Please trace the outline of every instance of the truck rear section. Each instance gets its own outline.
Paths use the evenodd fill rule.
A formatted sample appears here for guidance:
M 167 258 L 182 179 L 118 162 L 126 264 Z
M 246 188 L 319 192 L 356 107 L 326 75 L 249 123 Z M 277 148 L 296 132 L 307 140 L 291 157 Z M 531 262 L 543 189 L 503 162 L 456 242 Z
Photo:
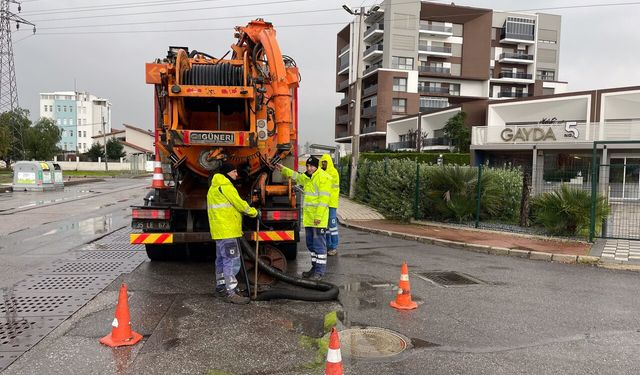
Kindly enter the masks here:
M 299 240 L 300 206 L 296 191 L 291 182 L 269 167 L 274 163 L 281 163 L 291 168 L 297 168 L 297 93 L 299 74 L 294 60 L 280 52 L 272 24 L 259 19 L 243 27 L 236 27 L 236 40 L 221 58 L 184 47 L 170 47 L 167 56 L 146 65 L 146 82 L 154 86 L 156 153 L 153 187 L 140 205 L 132 208 L 132 227 L 139 232 L 131 235 L 131 243 L 145 245 L 150 260 L 168 259 L 181 250 L 204 246 L 213 250 L 207 213 L 207 194 L 211 178 L 223 163 L 233 163 L 241 177 L 234 184 L 242 198 L 261 211 L 260 220 L 244 218 L 245 238 L 251 241 L 260 240 L 266 248 L 279 250 L 289 259 L 295 258 Z

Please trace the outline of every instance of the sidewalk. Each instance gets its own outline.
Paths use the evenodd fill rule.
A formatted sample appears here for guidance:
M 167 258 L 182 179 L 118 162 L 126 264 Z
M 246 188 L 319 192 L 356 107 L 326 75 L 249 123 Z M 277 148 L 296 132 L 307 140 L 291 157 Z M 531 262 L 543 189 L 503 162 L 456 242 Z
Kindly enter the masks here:
M 586 242 L 512 233 L 451 226 L 443 223 L 425 222 L 404 223 L 385 219 L 383 215 L 368 206 L 357 203 L 345 197 L 340 197 L 338 212 L 338 220 L 344 226 L 405 239 L 497 255 L 513 256 L 535 260 L 555 261 L 566 263 L 596 264 L 610 268 L 635 269 L 640 270 L 640 241 L 599 240 L 594 244 Z M 638 253 L 631 252 L 638 248 Z

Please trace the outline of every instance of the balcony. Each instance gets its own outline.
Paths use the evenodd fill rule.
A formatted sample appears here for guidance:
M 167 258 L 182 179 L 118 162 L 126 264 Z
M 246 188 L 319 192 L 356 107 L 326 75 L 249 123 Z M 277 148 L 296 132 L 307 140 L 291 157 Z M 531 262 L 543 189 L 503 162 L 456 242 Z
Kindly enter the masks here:
M 372 133 L 376 131 L 376 126 L 366 126 L 362 128 L 362 130 L 361 134 L 365 134 Z
M 529 64 L 533 64 L 534 56 L 530 54 L 512 53 L 503 53 L 499 55 L 499 62 L 504 63 Z
M 530 97 L 529 93 L 519 92 L 504 91 L 500 91 L 498 94 L 498 98 L 519 98 Z
M 384 23 L 376 23 L 366 30 L 364 34 L 363 39 L 365 42 L 369 42 L 374 40 L 384 35 Z
M 499 77 L 500 79 L 507 78 L 516 79 L 527 80 L 531 80 L 532 78 L 532 74 L 523 73 L 517 72 L 516 73 L 510 72 L 501 72 L 499 73 Z
M 368 107 L 363 109 L 362 112 L 362 117 L 365 118 L 371 118 L 376 117 L 377 113 L 377 106 L 371 106 L 373 107 Z
M 450 68 L 441 67 L 435 66 L 423 65 L 418 67 L 420 73 L 425 73 L 446 74 L 450 74 Z
M 393 142 L 388 144 L 388 148 L 393 151 L 410 149 L 411 150 L 415 150 L 416 148 L 416 141 L 414 140 L 411 140 L 407 141 Z
M 449 46 L 434 46 L 423 43 L 419 43 L 418 53 L 423 54 L 434 56 L 447 57 L 452 57 L 452 48 Z
M 535 44 L 535 38 L 533 34 L 521 34 L 517 33 L 507 32 L 503 29 L 501 36 L 500 43 L 511 44 Z
M 349 66 L 349 61 L 345 62 L 347 63 L 341 63 L 338 68 L 338 75 L 344 74 L 345 73 L 349 71 L 347 70 Z
M 378 89 L 378 85 L 376 84 L 363 89 L 363 96 L 368 96 L 377 93 Z
M 363 71 L 363 76 L 373 72 L 382 67 L 382 65 L 381 63 L 377 63 L 370 66 Z
M 350 136 L 348 132 L 346 131 L 336 131 L 335 136 L 336 139 L 341 138 L 345 138 Z
M 336 124 L 347 124 L 349 119 L 349 115 L 347 114 L 343 114 L 341 115 L 337 115 L 336 118 Z
M 347 78 L 346 80 L 340 81 L 337 86 L 337 91 L 342 91 L 347 88 L 349 87 L 349 81 Z
M 446 37 L 453 36 L 453 28 L 448 26 L 441 25 L 437 25 L 420 22 L 419 31 L 421 33 L 437 36 L 442 36 Z
M 342 99 L 341 100 L 339 106 L 343 106 L 348 104 L 350 100 L 348 96 L 347 96 Z
M 420 86 L 419 84 L 418 89 L 419 93 L 438 94 L 450 94 L 450 88 L 446 87 L 425 86 L 424 85 Z
M 338 54 L 338 56 L 340 56 L 346 52 L 350 49 L 350 45 L 348 43 L 347 45 L 341 48 Z
M 447 102 L 443 102 L 435 104 L 426 106 L 420 106 L 418 110 L 422 113 L 426 113 L 436 111 L 445 108 L 449 107 L 451 105 Z
M 441 146 L 448 146 L 450 145 L 450 141 L 448 137 L 436 137 L 432 138 L 428 138 L 424 140 L 423 139 L 422 145 L 423 149 L 424 147 Z
M 383 50 L 383 45 L 379 43 L 367 47 L 363 53 L 363 60 L 366 61 L 370 61 L 378 57 L 378 56 L 382 56 Z

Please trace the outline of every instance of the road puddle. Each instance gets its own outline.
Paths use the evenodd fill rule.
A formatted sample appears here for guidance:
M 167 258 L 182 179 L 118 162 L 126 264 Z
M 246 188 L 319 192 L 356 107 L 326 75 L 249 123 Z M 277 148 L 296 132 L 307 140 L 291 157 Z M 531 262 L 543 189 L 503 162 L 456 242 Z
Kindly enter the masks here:
M 50 230 L 37 236 L 32 237 L 26 240 L 27 241 L 55 234 L 73 231 L 78 233 L 79 235 L 88 236 L 99 234 L 105 234 L 111 231 L 113 227 L 113 218 L 111 214 L 100 216 L 74 222 L 67 223 L 55 229 Z

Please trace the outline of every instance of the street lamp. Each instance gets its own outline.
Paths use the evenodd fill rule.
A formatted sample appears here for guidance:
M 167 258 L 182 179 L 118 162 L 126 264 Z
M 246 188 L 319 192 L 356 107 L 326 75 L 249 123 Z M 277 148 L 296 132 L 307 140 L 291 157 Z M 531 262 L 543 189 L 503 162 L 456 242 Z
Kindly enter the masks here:
M 355 10 L 346 5 L 342 5 L 343 9 L 352 15 L 358 15 L 358 21 L 357 38 L 358 46 L 355 61 L 356 82 L 355 87 L 356 95 L 355 95 L 354 118 L 354 123 L 352 139 L 352 150 L 350 184 L 349 197 L 353 198 L 355 194 L 355 189 L 357 173 L 357 169 L 359 158 L 360 121 L 362 86 L 362 74 L 361 63 L 363 52 L 363 29 L 364 17 L 368 16 L 377 11 L 380 7 L 377 5 L 372 6 L 369 11 L 365 11 L 365 7 L 360 7 Z

